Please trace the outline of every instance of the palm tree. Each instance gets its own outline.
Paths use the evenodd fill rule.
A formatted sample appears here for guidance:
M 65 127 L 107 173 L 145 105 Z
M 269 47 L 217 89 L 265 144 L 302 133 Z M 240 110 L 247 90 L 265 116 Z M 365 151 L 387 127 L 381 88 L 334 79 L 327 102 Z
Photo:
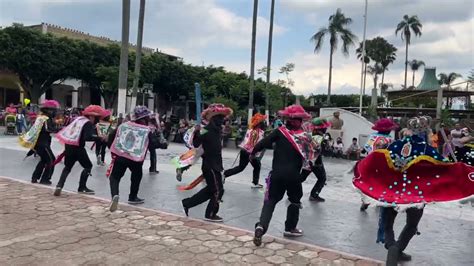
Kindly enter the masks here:
M 128 74 L 128 60 L 129 38 L 129 32 L 130 10 L 130 0 L 122 0 L 122 36 L 121 45 L 120 64 L 119 71 L 118 92 L 118 96 L 117 113 L 125 116 L 126 108 L 126 97 Z
M 422 32 L 421 34 L 422 25 L 416 15 L 412 16 L 404 15 L 403 19 L 397 26 L 395 33 L 397 35 L 400 30 L 401 32 L 401 38 L 405 41 L 406 47 L 405 70 L 405 72 L 404 87 L 407 88 L 407 81 L 408 59 L 408 47 L 411 41 L 411 36 L 412 32 L 417 36 L 421 36 Z
M 136 50 L 136 54 L 133 85 L 132 86 L 132 94 L 131 103 L 129 103 L 129 110 L 133 110 L 135 108 L 137 100 L 137 96 L 140 73 L 142 48 L 143 30 L 144 21 L 145 7 L 145 0 L 140 0 L 139 16 L 138 25 L 137 39 Z M 143 106 L 146 103 L 142 103 Z
M 425 63 L 423 61 L 414 59 L 409 62 L 409 64 L 411 69 L 413 73 L 412 80 L 412 85 L 414 88 L 415 77 L 415 73 L 421 66 L 425 66 Z
M 366 40 L 366 46 L 365 48 L 366 52 L 363 61 L 364 61 L 363 70 L 364 74 L 363 83 L 362 88 L 363 86 L 363 94 L 365 94 L 365 89 L 367 70 L 367 66 L 370 62 L 370 58 L 368 55 L 367 51 L 370 44 L 370 40 Z M 362 61 L 362 57 L 363 55 L 362 48 L 363 44 L 361 41 L 359 48 L 356 49 L 357 58 L 361 61 Z
M 255 61 L 255 57 L 256 35 L 257 19 L 258 11 L 258 0 L 254 0 L 253 18 L 252 29 L 251 51 L 251 63 L 250 76 L 249 97 L 248 123 L 250 123 L 250 120 L 253 114 L 254 90 L 254 83 Z
M 371 74 L 373 76 L 374 86 L 372 90 L 372 94 L 371 103 L 372 106 L 377 106 L 377 96 L 378 98 L 377 87 L 378 75 L 382 74 L 383 72 L 383 68 L 380 63 L 376 63 L 372 66 L 368 66 L 367 69 L 367 73 Z
M 314 52 L 316 53 L 320 51 L 325 37 L 329 35 L 330 49 L 329 73 L 328 86 L 327 104 L 330 104 L 331 89 L 332 71 L 332 67 L 333 55 L 337 48 L 339 40 L 340 38 L 342 41 L 342 50 L 343 54 L 347 56 L 349 53 L 349 47 L 354 45 L 354 41 L 356 37 L 348 27 L 352 23 L 352 19 L 346 16 L 342 13 L 341 9 L 337 9 L 336 13 L 329 17 L 329 23 L 327 27 L 323 27 L 310 38 L 315 44 Z
M 462 75 L 454 72 L 448 73 L 450 74 L 441 73 L 438 75 L 439 79 L 439 83 L 442 85 L 444 85 L 449 89 L 451 88 L 451 84 L 453 83 L 455 79 L 462 77 Z

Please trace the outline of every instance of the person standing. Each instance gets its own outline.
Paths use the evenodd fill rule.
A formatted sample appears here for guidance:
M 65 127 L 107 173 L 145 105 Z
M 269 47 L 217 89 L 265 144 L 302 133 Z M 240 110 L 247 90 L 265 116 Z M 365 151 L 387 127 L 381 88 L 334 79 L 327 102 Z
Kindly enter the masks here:
M 299 211 L 301 207 L 301 198 L 303 194 L 302 185 L 301 172 L 302 168 L 309 168 L 311 157 L 314 152 L 311 148 L 311 136 L 302 129 L 303 120 L 307 120 L 312 117 L 299 105 L 293 105 L 287 107 L 278 113 L 285 120 L 285 125 L 276 129 L 256 145 L 251 154 L 251 158 L 255 157 L 257 153 L 265 149 L 269 149 L 273 147 L 273 154 L 272 169 L 266 180 L 267 183 L 264 202 L 259 221 L 255 224 L 255 230 L 253 242 L 257 246 L 261 245 L 263 236 L 267 231 L 276 205 L 283 197 L 287 193 L 290 204 L 287 209 L 287 218 L 285 224 L 284 236 L 293 237 L 303 236 L 303 231 L 297 228 L 299 217 Z
M 111 127 L 110 118 L 111 113 L 109 110 L 105 110 L 103 116 L 104 117 L 100 119 L 100 121 L 96 126 L 97 130 L 97 134 L 100 138 L 99 139 L 95 141 L 95 152 L 97 159 L 97 165 L 105 165 L 105 157 L 107 145 L 106 139 L 107 139 L 108 134 Z
M 255 146 L 259 141 L 263 139 L 264 135 L 265 124 L 266 116 L 258 113 L 252 117 L 251 122 L 243 140 L 239 147 L 241 149 L 239 155 L 240 158 L 239 165 L 233 168 L 224 171 L 224 177 L 226 178 L 239 173 L 243 171 L 250 162 L 253 167 L 253 173 L 252 188 L 260 188 L 264 187 L 259 183 L 259 178 L 260 174 L 261 164 L 260 160 L 263 155 L 263 152 L 258 153 L 254 159 L 250 161 L 250 155 Z
M 151 133 L 155 139 L 159 139 L 160 141 L 160 148 L 165 149 L 167 149 L 168 144 L 167 143 L 163 135 L 160 125 L 159 120 L 159 116 L 156 114 L 151 114 L 150 119 L 149 126 L 151 131 L 150 135 Z M 157 160 L 156 147 L 149 146 L 150 158 L 150 162 L 149 173 L 152 175 L 158 174 L 159 172 L 157 169 Z
M 124 122 L 115 130 L 109 135 L 108 142 L 112 155 L 113 159 L 108 172 L 110 172 L 109 178 L 112 200 L 109 207 L 109 211 L 113 212 L 117 210 L 119 201 L 119 183 L 128 168 L 131 172 L 131 182 L 130 191 L 128 199 L 128 204 L 140 204 L 144 203 L 144 199 L 138 197 L 138 193 L 143 173 L 142 169 L 146 154 L 148 149 L 156 149 L 160 144 L 160 139 L 155 135 L 151 134 L 151 129 L 149 125 L 151 113 L 147 107 L 143 106 L 136 106 L 133 112 L 133 116 L 130 121 Z
M 338 130 L 342 130 L 344 123 L 343 119 L 340 118 L 340 113 L 341 112 L 337 111 L 333 113 L 333 117 L 331 121 L 330 120 L 331 125 L 331 129 Z
M 60 106 L 58 102 L 54 100 L 45 100 L 41 105 L 40 110 L 41 114 L 36 119 L 32 127 L 23 135 L 19 137 L 19 141 L 20 145 L 39 155 L 41 159 L 38 163 L 32 175 L 31 182 L 36 184 L 39 180 L 39 184 L 51 185 L 51 178 L 54 172 L 54 166 L 53 164 L 55 157 L 51 149 L 51 133 L 57 133 L 58 128 L 54 120 L 57 110 Z
M 73 120 L 69 125 L 61 130 L 56 136 L 60 142 L 65 145 L 64 168 L 60 176 L 59 182 L 57 184 L 54 192 L 54 196 L 60 196 L 66 180 L 74 165 L 77 161 L 83 168 L 80 177 L 78 191 L 79 193 L 90 194 L 94 194 L 94 191 L 88 188 L 86 184 L 89 176 L 91 175 L 92 165 L 85 148 L 85 143 L 89 141 L 94 141 L 102 139 L 97 135 L 97 131 L 95 125 L 99 122 L 99 118 L 103 116 L 105 110 L 101 106 L 95 105 L 90 105 L 82 111 L 82 115 Z
M 316 202 L 325 202 L 324 198 L 320 197 L 321 192 L 326 183 L 326 173 L 321 154 L 321 146 L 323 139 L 324 135 L 326 131 L 332 124 L 323 118 L 314 118 L 311 123 L 313 128 L 312 133 L 313 134 L 312 139 L 315 147 L 318 147 L 315 150 L 316 154 L 314 156 L 315 160 L 311 164 L 310 169 L 302 169 L 301 174 L 302 182 L 304 182 L 310 174 L 312 171 L 317 179 L 317 181 L 311 190 L 309 200 Z
M 225 117 L 232 115 L 233 110 L 221 104 L 212 104 L 202 112 L 202 118 L 210 122 L 201 130 L 200 125 L 196 126 L 193 138 L 193 146 L 196 147 L 202 146 L 203 151 L 202 158 L 202 175 L 208 185 L 191 197 L 183 199 L 182 203 L 185 214 L 188 216 L 189 209 L 192 208 L 209 200 L 205 213 L 205 220 L 213 222 L 223 222 L 223 218 L 217 215 L 219 208 L 219 202 L 224 194 L 223 181 L 221 173 L 223 171 L 222 158 L 222 127 Z

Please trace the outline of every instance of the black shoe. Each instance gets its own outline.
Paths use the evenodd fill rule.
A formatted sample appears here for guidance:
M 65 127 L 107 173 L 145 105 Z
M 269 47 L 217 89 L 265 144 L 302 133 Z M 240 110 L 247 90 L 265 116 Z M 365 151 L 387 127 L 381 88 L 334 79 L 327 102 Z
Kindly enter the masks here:
M 184 205 L 184 201 L 182 201 L 182 204 L 184 212 L 187 218 L 189 215 L 188 216 L 189 208 Z
M 149 172 L 152 176 L 153 175 L 159 174 L 159 171 L 157 170 L 149 170 Z
M 79 189 L 78 188 L 78 193 L 85 194 L 87 194 L 92 195 L 96 193 L 92 190 L 86 187 L 85 188 Z
M 362 203 L 360 207 L 360 211 L 364 211 L 368 208 L 370 204 L 366 203 Z
M 55 196 L 60 196 L 61 194 L 62 188 L 60 187 L 56 187 L 56 188 L 53 194 Z
M 131 204 L 143 204 L 145 200 L 138 197 L 136 197 L 132 199 L 130 198 L 129 197 L 128 203 Z
M 183 170 L 179 168 L 177 168 L 176 171 L 176 178 L 179 183 L 180 181 L 181 183 L 182 179 Z
M 262 226 L 258 225 L 255 229 L 254 238 L 253 237 L 253 242 L 257 247 L 262 245 L 262 238 L 264 234 L 264 230 Z
M 400 252 L 399 248 L 397 245 L 393 245 L 388 249 L 386 261 L 386 266 L 397 266 Z
M 303 231 L 299 229 L 295 228 L 291 230 L 285 230 L 284 234 L 282 234 L 286 237 L 298 237 L 303 236 Z
M 50 185 L 53 183 L 51 181 L 47 180 L 40 180 L 40 182 L 38 183 L 45 185 Z
M 119 197 L 120 196 L 117 195 L 113 196 L 113 197 L 109 207 L 109 211 L 112 212 L 116 211 L 118 207 L 119 199 Z
M 215 215 L 210 217 L 205 217 L 204 220 L 206 221 L 218 223 L 223 222 L 223 218 L 218 216 L 219 215 Z
M 37 179 L 33 179 L 32 178 L 31 183 L 38 183 L 38 180 Z
M 406 253 L 402 252 L 400 252 L 398 259 L 398 261 L 411 261 L 412 257 L 412 256 Z
M 318 195 L 314 196 L 310 196 L 309 199 L 311 201 L 321 202 L 325 202 L 325 199 L 321 197 Z

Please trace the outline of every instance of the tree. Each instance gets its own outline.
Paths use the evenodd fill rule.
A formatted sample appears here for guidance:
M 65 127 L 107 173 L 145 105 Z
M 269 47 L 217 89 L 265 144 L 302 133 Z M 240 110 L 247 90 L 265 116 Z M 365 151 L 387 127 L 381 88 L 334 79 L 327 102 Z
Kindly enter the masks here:
M 289 75 L 295 68 L 295 64 L 293 63 L 287 63 L 285 66 L 281 67 L 279 73 L 281 74 L 285 74 L 287 80 L 287 84 L 290 88 L 291 87 L 294 85 L 294 81 L 289 77 Z
M 422 30 L 422 25 L 416 15 L 412 16 L 404 15 L 403 20 L 397 25 L 395 33 L 397 35 L 400 31 L 402 40 L 404 40 L 406 45 L 405 68 L 405 72 L 404 87 L 407 88 L 407 82 L 408 60 L 408 47 L 411 42 L 411 37 L 412 31 L 415 36 L 420 36 L 422 35 L 421 28 Z
M 104 98 L 105 106 L 107 108 L 111 108 L 114 106 L 115 100 L 117 96 L 118 90 L 118 84 L 119 70 L 118 66 L 100 66 L 96 69 L 95 74 L 100 81 L 101 81 L 99 87 L 101 93 Z M 129 71 L 128 78 L 128 86 L 131 86 L 133 81 L 134 73 Z
M 368 66 L 367 71 L 367 72 L 373 76 L 374 86 L 372 90 L 371 106 L 377 106 L 378 101 L 377 98 L 378 93 L 377 92 L 377 85 L 378 75 L 382 74 L 383 72 L 383 68 L 380 63 L 376 63 L 372 66 Z
M 451 88 L 451 84 L 458 78 L 462 77 L 462 75 L 454 72 L 452 72 L 448 74 L 442 73 L 438 74 L 439 80 L 440 85 L 444 85 L 449 89 Z
M 382 37 L 377 37 L 369 41 L 369 48 L 367 52 L 370 58 L 382 67 L 382 76 L 381 83 L 383 86 L 384 80 L 384 76 L 385 72 L 388 68 L 388 65 L 392 64 L 396 59 L 396 53 L 397 49 L 391 44 Z
M 409 62 L 409 64 L 411 69 L 413 73 L 412 80 L 412 85 L 414 88 L 415 77 L 415 73 L 421 66 L 425 66 L 425 63 L 423 61 L 414 59 Z
M 470 72 L 469 76 L 468 77 L 468 82 L 472 84 L 474 84 L 474 70 L 473 68 Z
M 341 9 L 337 9 L 336 13 L 329 17 L 329 23 L 327 27 L 323 27 L 310 38 L 315 44 L 314 52 L 316 53 L 320 51 L 325 37 L 329 35 L 330 49 L 329 73 L 328 86 L 327 104 L 330 105 L 331 89 L 332 71 L 333 59 L 333 55 L 337 48 L 339 40 L 340 38 L 342 41 L 342 50 L 343 54 L 347 56 L 349 53 L 349 47 L 353 45 L 356 37 L 348 27 L 352 23 L 352 19 L 347 17 L 342 13 Z
M 40 96 L 48 90 L 54 82 L 68 78 L 73 75 L 77 66 L 74 62 L 74 54 L 75 44 L 72 40 L 64 38 L 56 38 L 48 34 L 43 34 L 40 32 L 16 24 L 0 30 L 0 68 L 7 69 L 17 74 L 23 88 L 29 96 L 33 104 L 38 102 Z

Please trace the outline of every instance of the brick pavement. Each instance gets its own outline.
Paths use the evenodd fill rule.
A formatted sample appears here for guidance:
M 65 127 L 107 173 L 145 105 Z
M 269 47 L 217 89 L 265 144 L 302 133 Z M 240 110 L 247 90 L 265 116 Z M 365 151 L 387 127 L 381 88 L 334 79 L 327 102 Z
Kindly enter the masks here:
M 153 210 L 134 207 L 124 204 L 119 206 L 119 211 L 113 213 L 107 212 L 108 201 L 88 196 L 79 195 L 74 193 L 65 193 L 59 198 L 52 196 L 52 189 L 0 177 L 0 265 L 75 265 L 82 264 L 93 265 L 97 264 L 116 265 L 120 264 L 147 265 L 267 265 L 271 264 L 304 265 L 382 265 L 377 261 L 318 247 L 269 236 L 264 238 L 264 244 L 258 248 L 253 245 L 251 232 L 223 225 L 214 224 Z

